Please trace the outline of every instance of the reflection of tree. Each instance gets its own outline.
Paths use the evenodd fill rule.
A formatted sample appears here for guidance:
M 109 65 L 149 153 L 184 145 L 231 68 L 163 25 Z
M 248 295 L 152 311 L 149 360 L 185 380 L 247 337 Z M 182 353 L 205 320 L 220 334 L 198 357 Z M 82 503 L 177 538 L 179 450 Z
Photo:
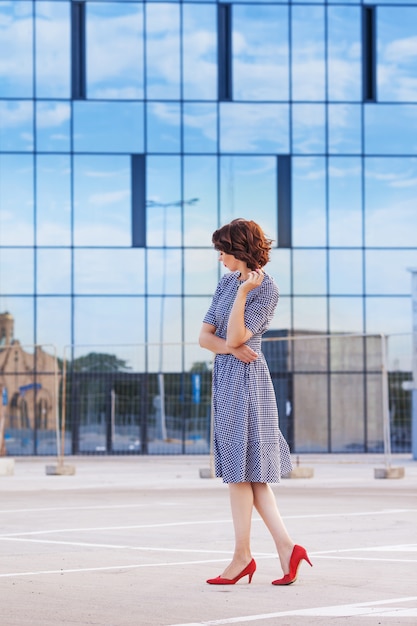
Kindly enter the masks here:
M 104 353 L 98 353 L 92 352 L 88 354 L 77 358 L 72 361 L 71 366 L 72 371 L 81 372 L 99 372 L 103 373 L 114 372 L 121 372 L 130 370 L 132 368 L 127 365 L 125 360 L 119 359 L 116 355 Z

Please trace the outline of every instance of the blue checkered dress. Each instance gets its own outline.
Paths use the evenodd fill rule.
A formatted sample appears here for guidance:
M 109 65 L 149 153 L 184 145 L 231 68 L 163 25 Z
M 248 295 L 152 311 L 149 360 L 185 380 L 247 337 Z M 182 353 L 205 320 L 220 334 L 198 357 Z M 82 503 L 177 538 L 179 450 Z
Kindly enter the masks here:
M 247 344 L 260 355 L 254 362 L 247 364 L 240 361 L 230 354 L 217 354 L 214 361 L 213 378 L 214 448 L 216 476 L 222 477 L 224 483 L 245 482 L 279 482 L 281 477 L 290 472 L 292 468 L 289 448 L 279 428 L 276 398 L 268 367 L 261 350 L 261 338 L 271 322 L 279 297 L 278 289 L 272 277 L 266 274 L 261 285 L 248 293 L 245 309 L 245 325 L 254 334 Z M 239 286 L 239 272 L 233 272 L 225 275 L 219 282 L 210 307 L 203 322 L 216 326 L 216 335 L 226 339 L 228 318 Z

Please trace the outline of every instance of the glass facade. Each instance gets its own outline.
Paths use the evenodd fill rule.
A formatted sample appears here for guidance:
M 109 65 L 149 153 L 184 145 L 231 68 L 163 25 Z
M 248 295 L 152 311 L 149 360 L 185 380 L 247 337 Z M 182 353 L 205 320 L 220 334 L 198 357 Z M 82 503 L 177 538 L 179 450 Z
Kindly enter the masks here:
M 408 333 L 411 329 L 409 266 L 417 266 L 417 3 L 400 1 L 256 2 L 89 0 L 0 0 L 0 312 L 9 311 L 15 319 L 15 336 L 23 344 L 53 344 L 61 356 L 65 346 L 197 342 L 200 325 L 222 270 L 210 243 L 212 230 L 237 216 L 257 220 L 276 243 L 269 268 L 281 289 L 281 301 L 271 329 L 298 332 Z M 183 346 L 163 369 L 189 368 L 197 357 Z M 158 368 L 158 354 L 149 360 Z

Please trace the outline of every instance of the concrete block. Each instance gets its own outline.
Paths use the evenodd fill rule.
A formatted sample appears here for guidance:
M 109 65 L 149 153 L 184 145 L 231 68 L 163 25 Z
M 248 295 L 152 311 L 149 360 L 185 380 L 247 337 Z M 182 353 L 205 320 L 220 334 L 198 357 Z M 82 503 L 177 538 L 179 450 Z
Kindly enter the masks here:
M 14 474 L 14 470 L 15 460 L 12 458 L 0 458 L 0 476 L 10 476 Z
M 75 473 L 75 466 L 69 465 L 58 464 L 56 465 L 47 465 L 46 468 L 46 474 L 49 475 L 74 475 Z
M 298 478 L 312 478 L 314 475 L 314 468 L 310 467 L 298 466 L 296 466 L 290 473 L 282 477 L 285 479 Z
M 397 479 L 405 477 L 405 471 L 404 467 L 391 467 L 387 468 L 374 468 L 374 479 Z

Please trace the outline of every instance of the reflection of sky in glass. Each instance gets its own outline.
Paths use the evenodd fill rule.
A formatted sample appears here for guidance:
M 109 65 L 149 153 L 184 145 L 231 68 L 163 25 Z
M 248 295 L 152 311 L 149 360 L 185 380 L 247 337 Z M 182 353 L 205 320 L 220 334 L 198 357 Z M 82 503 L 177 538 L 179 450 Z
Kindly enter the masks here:
M 334 154 L 359 154 L 362 150 L 362 106 L 354 104 L 328 104 L 328 135 L 329 153 Z
M 288 100 L 289 90 L 288 61 L 289 57 L 288 42 L 288 8 L 281 6 L 264 6 L 260 5 L 248 6 L 233 5 L 233 16 L 232 20 L 233 28 L 233 95 L 235 100 Z
M 141 295 L 144 290 L 145 278 L 144 249 L 101 249 L 91 250 L 81 249 L 74 252 L 74 287 L 76 292 L 82 294 L 108 294 Z
M 270 154 L 289 153 L 289 138 L 288 133 L 289 109 L 288 105 L 272 104 L 256 104 L 222 103 L 220 110 L 220 143 L 222 152 L 248 152 L 257 154 L 262 153 Z
M 34 147 L 33 126 L 33 102 L 27 101 L 11 100 L 13 101 L 0 101 L 0 149 L 4 151 L 32 151 Z
M 71 115 L 71 111 L 69 102 L 55 101 L 37 101 L 36 106 L 36 147 L 38 152 L 68 152 L 70 149 Z
M 221 213 L 220 220 L 222 224 L 239 217 L 247 219 L 256 219 L 268 235 L 275 240 L 277 231 L 276 215 L 277 211 L 277 184 L 276 179 L 277 169 L 277 162 L 275 157 L 232 156 L 222 156 L 220 163 L 221 189 Z
M 36 155 L 36 190 L 37 212 L 37 241 L 38 245 L 58 246 L 71 244 L 71 178 L 70 159 L 69 155 Z
M 87 64 L 86 68 L 87 80 L 87 94 L 89 98 L 116 99 L 138 99 L 143 97 L 143 12 L 142 3 L 104 3 L 86 2 L 86 11 Z
M 293 174 L 293 244 L 297 246 L 326 245 L 326 212 L 325 189 L 325 165 L 324 158 L 304 157 L 294 157 L 292 166 Z
M 379 104 L 377 105 L 367 105 L 365 108 L 365 148 L 367 153 L 372 154 L 406 154 L 413 155 L 417 153 L 417 106 L 413 105 L 399 104 L 395 105 Z
M 334 157 L 329 159 L 328 165 L 329 227 L 329 245 L 334 246 L 342 246 L 346 247 L 361 246 L 363 241 L 362 194 L 362 160 L 358 157 Z
M 327 11 L 328 61 L 328 96 L 330 100 L 337 101 L 343 100 L 354 101 L 361 100 L 362 71 L 361 60 L 361 7 L 354 7 L 328 6 Z
M 70 2 L 38 1 L 34 3 L 36 13 L 36 97 L 61 98 L 70 98 L 70 61 L 69 57 L 70 43 Z
M 377 80 L 377 92 L 379 101 L 417 101 L 417 36 L 416 32 L 417 14 L 417 7 L 379 7 L 377 13 L 378 53 Z
M 34 245 L 34 209 L 33 186 L 33 156 L 18 154 L 0 154 L 0 245 Z
M 3 248 L 0 253 L 0 293 L 4 295 L 11 295 L 20 294 L 29 295 L 33 293 L 34 289 L 34 252 L 32 248 L 20 249 L 11 249 Z
M 304 153 L 304 154 L 325 153 L 325 110 L 323 105 L 313 104 L 294 104 L 292 108 L 292 140 L 293 152 L 297 154 Z
M 218 190 L 217 159 L 213 156 L 186 156 L 183 163 L 184 167 L 184 197 L 189 200 L 196 199 L 196 202 L 184 205 L 184 245 L 189 246 L 211 246 L 211 235 L 217 227 L 217 210 Z
M 157 157 L 149 156 L 147 160 L 147 199 L 148 203 L 147 216 L 147 246 L 153 246 L 157 245 L 161 246 L 166 245 L 172 246 L 181 245 L 181 185 L 180 160 L 179 156 Z
M 105 246 L 129 246 L 131 242 L 130 159 L 126 156 L 88 156 L 80 155 L 74 158 L 74 245 Z
M 184 151 L 187 153 L 212 153 L 217 151 L 217 106 L 213 103 L 184 103 L 183 110 Z
M 18 2 L 0 2 L 0 97 L 33 97 L 33 74 L 32 61 L 33 41 L 32 2 L 23 0 Z
M 71 292 L 71 251 L 68 249 L 43 249 L 41 248 L 37 250 L 36 259 L 36 270 L 37 292 L 40 294 L 65 294 L 69 295 Z
M 292 5 L 292 29 L 291 33 L 292 43 L 292 99 L 297 100 L 324 100 L 325 92 L 324 34 L 324 6 L 302 6 Z
M 182 8 L 182 24 L 183 32 L 182 55 L 182 81 L 183 97 L 187 99 L 215 100 L 217 96 L 217 13 L 215 5 L 198 5 L 183 3 Z
M 157 4 L 146 5 L 146 24 L 147 28 L 146 53 L 147 97 L 151 99 L 167 100 L 180 98 L 180 61 L 179 24 L 180 20 L 178 4 L 171 4 L 159 3 Z
M 113 153 L 143 153 L 143 103 L 115 102 L 75 102 L 73 110 L 74 140 L 74 152 Z
M 416 247 L 417 222 L 416 199 L 417 175 L 417 158 L 369 158 L 365 160 L 366 187 L 365 192 L 365 242 L 367 246 L 407 246 Z

